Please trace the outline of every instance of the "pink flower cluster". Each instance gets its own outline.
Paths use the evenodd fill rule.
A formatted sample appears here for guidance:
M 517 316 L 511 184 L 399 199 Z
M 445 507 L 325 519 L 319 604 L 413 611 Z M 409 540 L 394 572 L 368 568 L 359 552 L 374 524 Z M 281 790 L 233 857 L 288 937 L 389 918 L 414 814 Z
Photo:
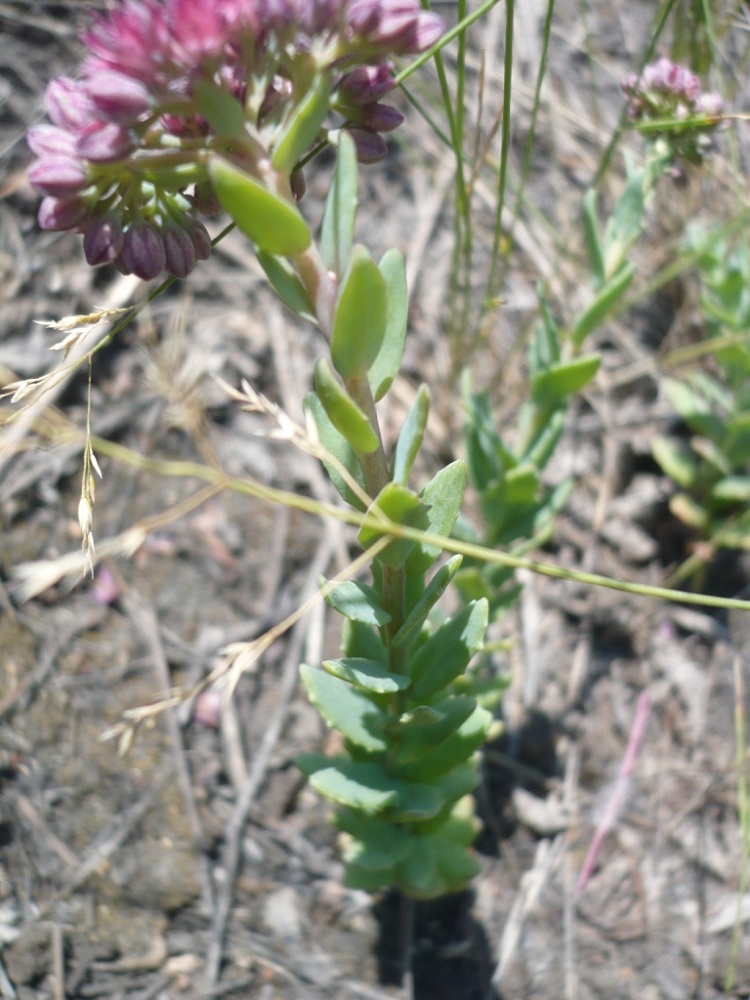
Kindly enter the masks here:
M 633 73 L 623 82 L 623 90 L 629 99 L 628 110 L 632 118 L 667 116 L 679 118 L 694 117 L 720 117 L 724 111 L 724 103 L 719 94 L 712 92 L 703 92 L 700 78 L 689 69 L 664 57 L 645 67 L 639 78 Z
M 397 127 L 403 116 L 380 99 L 395 86 L 389 55 L 419 53 L 433 44 L 443 31 L 441 19 L 421 9 L 417 0 L 124 0 L 110 13 L 98 16 L 82 37 L 88 51 L 77 78 L 58 77 L 47 88 L 45 104 L 51 123 L 31 128 L 27 140 L 37 158 L 28 171 L 31 182 L 45 196 L 38 215 L 41 227 L 55 230 L 76 229 L 84 233 L 84 248 L 89 264 L 112 262 L 121 270 L 149 280 L 165 270 L 181 278 L 211 250 L 207 232 L 196 215 L 212 202 L 205 161 L 210 149 L 238 155 L 237 135 L 229 145 L 207 121 L 206 92 L 229 104 L 244 120 L 239 146 L 251 151 L 250 168 L 271 157 L 275 144 L 318 73 L 327 74 L 331 109 L 345 118 L 363 162 L 374 162 L 386 153 L 381 133 Z
M 672 146 L 674 153 L 696 163 L 700 162 L 709 144 L 707 134 L 720 124 L 725 110 L 724 101 L 717 92 L 704 92 L 699 77 L 689 69 L 666 58 L 661 59 L 645 67 L 640 75 L 632 74 L 621 84 L 626 97 L 629 117 L 636 122 L 665 121 L 664 129 L 649 130 L 650 137 L 664 139 Z

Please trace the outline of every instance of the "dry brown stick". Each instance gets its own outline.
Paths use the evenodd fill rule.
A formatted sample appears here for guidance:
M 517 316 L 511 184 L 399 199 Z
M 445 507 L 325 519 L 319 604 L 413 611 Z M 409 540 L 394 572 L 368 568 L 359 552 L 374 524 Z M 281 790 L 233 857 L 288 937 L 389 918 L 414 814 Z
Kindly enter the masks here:
M 218 981 L 236 877 L 239 871 L 242 849 L 242 836 L 249 812 L 266 776 L 271 756 L 282 732 L 297 684 L 298 670 L 309 619 L 302 619 L 292 630 L 282 675 L 278 688 L 278 706 L 259 744 L 241 794 L 237 801 L 227 830 L 223 859 L 224 879 L 217 895 L 204 976 L 204 991 L 211 993 Z M 316 588 L 318 576 L 326 569 L 333 551 L 327 538 L 319 548 L 304 588 L 304 594 Z

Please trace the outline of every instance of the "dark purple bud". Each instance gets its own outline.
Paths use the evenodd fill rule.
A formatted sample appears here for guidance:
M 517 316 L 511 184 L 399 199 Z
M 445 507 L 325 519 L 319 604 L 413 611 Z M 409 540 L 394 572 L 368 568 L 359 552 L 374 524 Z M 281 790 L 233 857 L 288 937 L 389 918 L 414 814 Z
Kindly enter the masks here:
M 376 65 L 356 67 L 342 78 L 338 87 L 338 97 L 341 102 L 347 105 L 365 105 L 378 100 L 396 87 L 392 63 L 384 62 Z
M 59 156 L 46 156 L 34 162 L 30 167 L 27 174 L 29 181 L 43 194 L 55 197 L 66 198 L 79 192 L 88 185 L 86 172 L 81 162 L 70 157 L 57 155 Z
M 83 222 L 87 215 L 89 210 L 87 203 L 80 199 L 60 199 L 46 196 L 41 202 L 38 212 L 38 221 L 41 228 L 46 230 L 59 231 L 74 229 Z
M 306 33 L 310 35 L 321 33 L 328 28 L 335 29 L 339 5 L 336 0 L 301 0 L 298 6 L 298 18 L 301 29 Z
M 75 159 L 75 136 L 64 129 L 52 125 L 42 124 L 30 128 L 26 135 L 27 142 L 32 151 L 38 156 L 61 155 Z
M 206 260 L 210 257 L 212 246 L 210 235 L 203 224 L 197 220 L 193 220 L 190 226 L 189 233 L 194 246 L 196 258 L 199 260 Z
M 149 93 L 145 86 L 133 78 L 112 70 L 99 70 L 85 80 L 85 88 L 92 104 L 100 116 L 108 121 L 121 124 L 129 124 L 135 121 L 149 109 L 151 104 Z
M 196 183 L 193 200 L 196 208 L 201 214 L 213 218 L 219 217 L 222 213 L 223 209 L 216 195 L 210 182 Z
M 382 0 L 354 0 L 348 10 L 346 18 L 347 24 L 356 35 L 369 36 L 380 24 L 382 13 Z
M 188 232 L 181 228 L 170 228 L 164 233 L 163 240 L 167 272 L 179 278 L 184 278 L 189 274 L 195 264 L 196 256 L 194 244 Z
M 116 269 L 123 275 L 127 276 L 133 273 L 125 263 L 122 252 L 114 259 L 113 263 Z
M 355 144 L 357 157 L 360 164 L 371 164 L 379 161 L 387 156 L 388 148 L 385 142 L 379 134 L 355 127 L 347 129 Z
M 51 81 L 47 88 L 45 96 L 45 107 L 50 118 L 55 125 L 74 131 L 80 131 L 92 122 L 93 114 L 93 109 L 87 94 L 80 83 L 66 77 L 60 77 Z
M 76 150 L 79 155 L 86 159 L 99 163 L 113 163 L 125 158 L 133 149 L 132 139 L 128 131 L 116 124 L 95 122 L 86 129 L 79 137 L 76 143 Z
M 95 266 L 113 261 L 120 252 L 123 246 L 123 234 L 120 220 L 114 215 L 105 214 L 94 218 L 86 227 L 83 243 L 84 252 L 89 265 Z
M 121 258 L 124 265 L 132 273 L 145 280 L 150 280 L 156 277 L 165 269 L 166 261 L 166 255 L 164 243 L 160 234 L 154 227 L 146 223 L 136 223 L 129 228 L 125 235 L 122 247 Z
M 298 202 L 303 198 L 306 191 L 306 182 L 303 170 L 301 169 L 297 169 L 291 174 L 290 181 L 290 185 L 293 197 Z
M 357 119 L 358 124 L 369 131 L 378 132 L 388 132 L 398 127 L 404 121 L 404 116 L 396 109 L 388 105 L 379 103 L 373 103 L 361 108 L 361 114 Z

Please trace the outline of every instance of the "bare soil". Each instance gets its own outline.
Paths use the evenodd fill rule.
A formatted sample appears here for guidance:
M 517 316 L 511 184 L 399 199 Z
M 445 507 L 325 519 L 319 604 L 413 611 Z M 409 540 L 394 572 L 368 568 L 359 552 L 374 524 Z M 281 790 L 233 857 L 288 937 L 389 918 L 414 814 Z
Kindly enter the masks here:
M 293 610 L 357 548 L 349 532 L 232 492 L 205 494 L 196 479 L 163 475 L 102 455 L 94 522 L 98 544 L 162 513 L 132 556 L 104 558 L 93 581 L 54 585 L 22 604 L 14 568 L 77 550 L 82 446 L 60 429 L 85 426 L 87 373 L 77 373 L 46 398 L 42 413 L 59 438 L 44 444 L 30 428 L 0 461 L 0 998 L 69 998 L 346 1000 L 403 996 L 403 901 L 346 890 L 326 806 L 303 784 L 293 758 L 329 739 L 296 683 L 299 661 L 318 662 L 336 649 L 338 624 L 317 607 L 245 675 L 223 710 L 209 695 L 153 720 L 124 757 L 102 735 L 126 709 L 152 702 L 172 686 L 200 682 L 227 643 L 257 638 Z M 471 893 L 417 906 L 412 947 L 415 1000 L 679 1000 L 750 996 L 750 896 L 738 897 L 742 866 L 734 719 L 746 704 L 749 631 L 745 618 L 654 602 L 524 574 L 524 597 L 497 633 L 514 641 L 496 669 L 513 672 L 502 739 L 486 749 L 477 803 L 485 827 L 477 842 L 483 869 Z M 427 457 L 437 463 L 461 454 L 456 363 L 470 355 L 476 384 L 491 388 L 501 419 L 510 420 L 519 400 L 523 341 L 534 319 L 534 284 L 541 277 L 562 314 L 581 303 L 579 202 L 620 112 L 619 81 L 644 52 L 654 6 L 559 3 L 530 181 L 529 209 L 517 226 L 508 283 L 496 321 L 473 346 L 444 331 L 452 242 L 452 162 L 412 108 L 386 165 L 364 175 L 360 234 L 377 252 L 396 244 L 408 255 L 414 322 L 405 367 L 382 419 L 392 436 L 422 379 L 434 389 Z M 233 475 L 330 500 L 333 495 L 316 464 L 268 434 L 268 421 L 239 411 L 210 376 L 249 381 L 296 419 L 320 347 L 314 334 L 290 323 L 265 291 L 248 246 L 232 232 L 207 264 L 154 302 L 96 359 L 91 419 L 94 433 L 155 459 L 216 463 Z M 550 477 L 577 476 L 575 495 L 544 558 L 623 579 L 660 583 L 691 550 L 691 540 L 667 511 L 671 487 L 650 457 L 650 439 L 672 419 L 660 394 L 660 352 L 697 335 L 695 292 L 688 276 L 650 297 L 603 332 L 604 373 L 573 413 Z M 88 269 L 77 236 L 38 231 L 23 133 L 40 115 L 47 80 L 76 66 L 76 31 L 90 3 L 8 0 L 0 5 L 0 371 L 4 383 L 45 373 L 57 335 L 33 323 L 141 301 L 148 289 L 107 269 Z M 711 169 L 660 195 L 641 260 L 643 279 L 665 262 L 686 220 L 700 213 L 730 217 L 732 185 L 724 141 Z M 477 117 L 476 84 L 483 79 L 482 136 L 487 139 L 501 107 L 503 8 L 497 8 L 473 40 L 467 118 Z M 577 874 L 617 779 L 642 692 L 650 699 L 648 728 L 624 802 L 584 891 L 576 897 Z M 524 154 L 544 7 L 531 1 L 518 10 L 513 163 Z M 705 586 L 714 593 L 743 593 L 750 571 L 746 558 L 725 552 L 710 563 Z M 496 138 L 477 186 L 480 248 L 490 241 Z M 307 210 L 319 214 L 331 167 L 325 164 L 308 178 Z M 724 51 L 742 52 L 747 25 L 739 12 Z M 738 906 L 734 986 L 724 991 Z

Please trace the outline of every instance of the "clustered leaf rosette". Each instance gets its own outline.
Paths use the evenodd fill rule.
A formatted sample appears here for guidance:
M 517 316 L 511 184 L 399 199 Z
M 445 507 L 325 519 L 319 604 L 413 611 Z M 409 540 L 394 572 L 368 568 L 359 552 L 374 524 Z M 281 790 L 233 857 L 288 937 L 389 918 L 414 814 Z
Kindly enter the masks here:
M 81 38 L 88 51 L 76 78 L 61 77 L 49 83 L 44 104 L 51 123 L 32 127 L 27 140 L 37 158 L 28 171 L 30 181 L 44 196 L 38 219 L 43 229 L 82 231 L 86 257 L 91 265 L 113 262 L 120 271 L 151 280 L 164 270 L 181 278 L 210 253 L 210 239 L 198 216 L 218 210 L 209 167 L 213 157 L 224 156 L 277 195 L 291 201 L 305 186 L 296 165 L 317 142 L 336 135 L 325 123 L 333 110 L 354 140 L 360 162 L 375 162 L 387 153 L 382 134 L 398 126 L 403 116 L 381 99 L 396 85 L 389 56 L 420 53 L 436 42 L 443 30 L 440 19 L 411 0 L 127 0 L 95 20 Z
M 700 164 L 711 145 L 710 135 L 722 122 L 725 109 L 724 101 L 717 92 L 704 92 L 699 77 L 689 69 L 666 58 L 662 58 L 645 67 L 640 75 L 632 74 L 623 82 L 622 89 L 627 98 L 627 111 L 633 122 L 651 125 L 647 133 L 654 141 L 666 142 L 675 158 L 682 158 L 692 163 Z M 664 122 L 664 128 L 658 128 L 659 122 Z

